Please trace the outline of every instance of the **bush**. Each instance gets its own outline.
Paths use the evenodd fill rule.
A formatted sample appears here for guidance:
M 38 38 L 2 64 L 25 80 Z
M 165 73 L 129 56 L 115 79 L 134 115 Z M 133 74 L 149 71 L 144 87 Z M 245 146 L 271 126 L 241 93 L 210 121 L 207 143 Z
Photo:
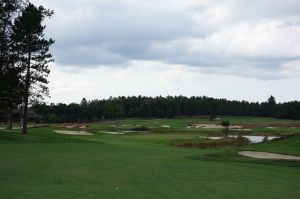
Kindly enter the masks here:
M 230 123 L 229 121 L 222 121 L 221 124 L 222 126 L 227 127 L 231 124 Z
M 248 139 L 244 137 L 243 138 L 241 134 L 239 134 L 236 140 L 237 143 L 236 144 L 237 146 L 241 146 L 246 145 L 250 143 L 249 139 Z
M 230 131 L 229 128 L 230 122 L 228 121 L 223 121 L 222 120 L 221 125 L 226 128 L 223 129 L 223 133 L 225 137 L 227 137 Z
M 265 135 L 262 141 L 264 143 L 269 141 L 269 139 L 267 135 Z

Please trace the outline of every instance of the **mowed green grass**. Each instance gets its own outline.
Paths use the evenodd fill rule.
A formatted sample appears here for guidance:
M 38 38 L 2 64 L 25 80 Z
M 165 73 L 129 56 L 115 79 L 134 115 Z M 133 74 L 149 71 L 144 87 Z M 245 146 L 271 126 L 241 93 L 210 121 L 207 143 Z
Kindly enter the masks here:
M 262 135 L 266 134 L 271 135 L 288 135 L 293 134 L 300 133 L 300 121 L 294 120 L 278 119 L 274 118 L 262 117 L 238 116 L 219 116 L 216 120 L 210 121 L 208 117 L 186 117 L 171 119 L 132 119 L 116 120 L 106 121 L 99 123 L 94 123 L 90 124 L 90 128 L 96 130 L 109 131 L 113 131 L 128 130 L 131 128 L 138 126 L 144 126 L 150 128 L 151 132 L 158 133 L 192 133 L 210 135 L 219 135 L 223 132 L 219 129 L 191 128 L 187 128 L 188 125 L 198 123 L 202 123 L 206 124 L 208 123 L 219 124 L 223 121 L 229 121 L 233 125 L 240 125 L 251 131 L 234 131 L 231 133 L 238 133 L 253 134 Z M 291 125 L 289 127 L 277 127 L 273 129 L 266 127 L 271 127 L 277 124 Z M 166 126 L 170 126 L 167 129 Z
M 106 129 L 110 129 L 114 128 L 118 129 L 120 128 L 124 129 L 125 128 L 129 128 L 137 125 L 146 126 L 150 128 L 159 128 L 163 125 L 168 125 L 172 128 L 177 129 L 185 129 L 189 124 L 196 123 L 217 123 L 217 124 L 224 120 L 229 121 L 233 124 L 242 123 L 255 123 L 260 122 L 258 123 L 268 122 L 268 123 L 281 121 L 282 122 L 288 122 L 291 120 L 281 120 L 272 118 L 268 118 L 248 117 L 220 116 L 217 120 L 211 121 L 206 117 L 202 116 L 204 117 L 184 117 L 172 119 L 135 119 L 115 120 L 107 121 L 100 123 L 95 123 L 91 124 L 92 128 Z
M 56 134 L 53 128 L 34 128 L 29 130 L 29 134 L 25 136 L 20 134 L 17 130 L 10 131 L 0 130 L 0 198 L 149 198 L 226 198 L 300 198 L 300 170 L 299 163 L 294 161 L 284 162 L 257 160 L 235 156 L 228 158 L 225 154 L 233 154 L 240 148 L 227 148 L 207 149 L 171 147 L 168 143 L 173 139 L 193 139 L 198 137 L 198 133 L 158 131 L 140 135 L 133 134 L 127 135 L 108 135 L 97 133 L 98 129 L 110 128 L 110 124 L 91 124 L 89 131 L 94 132 L 94 136 L 72 136 Z M 264 144 L 250 145 L 239 149 L 272 151 L 298 155 L 300 138 L 296 136 L 288 139 Z M 178 124 L 178 129 L 186 124 L 182 120 L 182 124 Z M 139 120 L 145 123 L 151 122 L 151 120 Z M 207 158 L 211 155 L 220 154 L 213 158 Z
M 244 147 L 245 150 L 250 149 L 248 150 L 262 151 L 278 153 L 284 154 L 295 155 L 300 156 L 300 136 L 296 136 L 294 137 L 293 137 L 276 141 L 271 141 L 273 142 L 259 144 L 251 145 Z

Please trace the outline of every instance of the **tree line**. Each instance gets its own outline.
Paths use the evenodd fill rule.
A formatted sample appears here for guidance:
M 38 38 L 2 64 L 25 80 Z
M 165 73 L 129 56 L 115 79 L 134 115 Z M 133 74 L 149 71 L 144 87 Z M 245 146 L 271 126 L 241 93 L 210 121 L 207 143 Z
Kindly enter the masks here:
M 42 115 L 45 122 L 51 122 L 55 123 L 64 122 L 78 122 L 95 121 L 103 119 L 132 118 L 136 117 L 149 118 L 153 117 L 158 118 L 172 118 L 176 117 L 205 115 L 213 119 L 219 115 L 244 116 L 259 116 L 292 119 L 300 119 L 300 101 L 296 101 L 283 103 L 276 103 L 275 97 L 271 96 L 267 101 L 262 103 L 221 99 L 217 99 L 205 96 L 201 97 L 186 97 L 182 96 L 154 97 L 133 96 L 131 97 L 119 97 L 100 100 L 93 100 L 89 101 L 84 98 L 80 103 L 74 103 L 66 104 L 62 103 L 46 105 L 45 103 L 32 105 L 32 108 L 35 112 Z
M 10 119 L 14 109 L 18 108 L 23 110 L 23 124 L 22 133 L 27 134 L 27 122 L 28 106 L 30 102 L 36 101 L 42 99 L 44 95 L 48 95 L 47 80 L 49 72 L 48 64 L 53 61 L 52 54 L 49 53 L 49 47 L 55 42 L 51 39 L 44 39 L 44 31 L 46 27 L 43 23 L 45 19 L 51 17 L 54 11 L 46 9 L 42 6 L 38 7 L 26 0 L 0 0 L 0 114 L 7 115 Z

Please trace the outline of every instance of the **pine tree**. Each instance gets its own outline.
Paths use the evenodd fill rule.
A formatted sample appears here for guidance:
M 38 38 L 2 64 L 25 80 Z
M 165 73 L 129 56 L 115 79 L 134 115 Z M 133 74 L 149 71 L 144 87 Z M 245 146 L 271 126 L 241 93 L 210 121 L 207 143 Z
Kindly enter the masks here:
M 16 54 L 12 47 L 13 45 L 12 35 L 14 23 L 13 24 L 14 20 L 21 11 L 21 10 L 24 5 L 24 0 L 0 0 L 0 80 L 1 78 L 0 87 L 0 110 L 4 113 L 8 115 L 8 120 L 11 121 L 11 119 L 12 110 L 16 108 L 22 101 L 22 83 L 20 79 L 21 72 L 21 68 L 16 65 L 17 59 Z M 11 122 L 9 127 L 11 128 Z
M 53 16 L 53 11 L 47 10 L 41 6 L 37 8 L 34 4 L 29 3 L 23 11 L 21 15 L 15 20 L 15 25 L 13 31 L 14 48 L 18 53 L 19 57 L 18 58 L 24 72 L 24 100 L 23 127 L 22 131 L 23 135 L 27 133 L 27 124 L 28 104 L 30 98 L 39 98 L 48 93 L 48 89 L 46 85 L 48 83 L 47 78 L 50 71 L 48 67 L 49 63 L 53 61 L 52 54 L 49 53 L 49 47 L 55 42 L 51 39 L 44 39 L 44 31 L 46 27 L 42 24 L 45 18 Z

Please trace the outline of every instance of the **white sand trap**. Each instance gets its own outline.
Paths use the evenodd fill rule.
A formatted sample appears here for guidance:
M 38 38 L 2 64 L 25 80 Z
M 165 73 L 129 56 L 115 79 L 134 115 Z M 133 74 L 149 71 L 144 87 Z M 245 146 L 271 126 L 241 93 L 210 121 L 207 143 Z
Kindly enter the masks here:
M 170 126 L 168 125 L 161 125 L 162 128 L 170 128 Z
M 75 135 L 92 135 L 94 134 L 84 131 L 74 131 L 60 130 L 55 130 L 55 132 L 60 134 Z
M 291 160 L 300 160 L 300 157 L 296 156 L 280 154 L 266 152 L 250 151 L 242 151 L 238 154 L 245 156 L 254 158 L 265 159 L 274 159 Z
M 98 132 L 106 134 L 117 135 L 122 135 L 126 133 L 122 132 L 117 132 L 103 131 L 98 131 Z
M 5 127 L 0 127 L 0 130 L 7 130 L 9 128 Z M 17 130 L 22 128 L 21 127 L 12 127 L 13 130 Z
M 14 127 L 11 129 L 21 129 L 21 127 Z M 30 128 L 29 126 L 28 128 Z
M 208 137 L 208 139 L 213 140 L 217 140 L 225 138 L 223 137 Z
M 235 129 L 233 130 L 240 131 L 251 131 L 251 129 Z
M 192 124 L 186 127 L 189 128 L 197 128 L 212 129 L 224 129 L 225 127 L 221 125 L 215 124 L 203 124 L 199 123 L 201 124 Z M 232 129 L 239 129 L 243 128 L 243 126 L 235 125 L 230 125 L 229 128 Z
M 192 124 L 187 127 L 189 128 L 209 128 L 207 129 L 214 128 L 225 128 L 223 126 L 214 124 Z

